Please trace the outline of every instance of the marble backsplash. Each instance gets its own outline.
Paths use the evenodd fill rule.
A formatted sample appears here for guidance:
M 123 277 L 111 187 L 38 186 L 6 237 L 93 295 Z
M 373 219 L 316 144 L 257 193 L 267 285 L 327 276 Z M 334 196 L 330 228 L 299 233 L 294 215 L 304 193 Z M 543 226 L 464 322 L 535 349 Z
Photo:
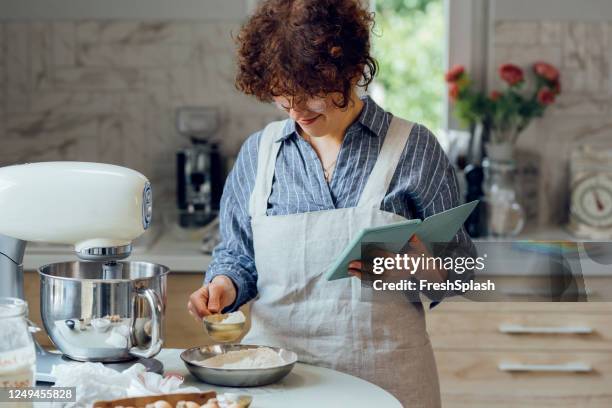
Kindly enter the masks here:
M 228 157 L 236 154 L 243 140 L 266 123 L 283 116 L 277 109 L 240 94 L 234 88 L 234 45 L 231 35 L 239 29 L 239 22 L 155 21 L 60 21 L 56 22 L 13 22 L 0 24 L 0 166 L 26 162 L 56 160 L 98 161 L 131 167 L 148 176 L 153 183 L 157 202 L 173 207 L 175 178 L 175 151 L 189 142 L 177 133 L 174 124 L 174 110 L 181 105 L 217 106 L 222 116 L 222 127 L 216 137 Z
M 528 69 L 537 61 L 548 61 L 561 69 L 562 93 L 555 104 L 546 112 L 544 117 L 535 121 L 520 137 L 518 144 L 520 150 L 535 157 L 539 168 L 538 224 L 562 223 L 566 221 L 569 207 L 569 158 L 571 151 L 581 144 L 589 144 L 612 148 L 612 22 L 550 21 L 496 21 L 490 56 L 489 88 L 493 89 L 501 86 L 497 72 L 500 63 L 511 62 Z

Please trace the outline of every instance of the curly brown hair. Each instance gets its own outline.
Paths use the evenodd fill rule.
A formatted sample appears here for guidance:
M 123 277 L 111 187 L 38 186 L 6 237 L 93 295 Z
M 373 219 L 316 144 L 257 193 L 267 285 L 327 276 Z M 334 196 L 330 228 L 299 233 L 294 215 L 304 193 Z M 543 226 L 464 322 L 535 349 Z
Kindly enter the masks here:
M 237 89 L 268 103 L 274 96 L 288 96 L 298 99 L 324 96 L 336 92 L 342 96 L 333 102 L 342 109 L 347 106 L 356 78 L 359 86 L 367 89 L 377 70 L 377 62 L 370 54 L 370 31 L 374 24 L 373 15 L 361 6 L 358 0 L 267 0 L 262 2 L 251 17 L 242 27 L 236 39 L 238 49 L 236 85 Z

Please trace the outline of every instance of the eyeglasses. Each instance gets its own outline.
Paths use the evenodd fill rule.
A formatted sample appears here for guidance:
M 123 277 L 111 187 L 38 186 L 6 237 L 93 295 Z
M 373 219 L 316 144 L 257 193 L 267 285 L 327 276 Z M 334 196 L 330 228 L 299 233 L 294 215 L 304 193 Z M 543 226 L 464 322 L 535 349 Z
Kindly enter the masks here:
M 296 108 L 299 110 L 307 110 L 316 113 L 322 113 L 326 111 L 328 103 L 325 98 L 312 98 L 307 100 L 303 103 L 299 103 L 300 107 Z M 275 100 L 274 102 L 277 108 L 286 112 L 288 112 L 292 109 L 296 110 L 294 100 L 288 101 L 285 98 L 285 101 L 279 101 Z M 305 109 L 301 109 L 301 106 L 305 107 Z

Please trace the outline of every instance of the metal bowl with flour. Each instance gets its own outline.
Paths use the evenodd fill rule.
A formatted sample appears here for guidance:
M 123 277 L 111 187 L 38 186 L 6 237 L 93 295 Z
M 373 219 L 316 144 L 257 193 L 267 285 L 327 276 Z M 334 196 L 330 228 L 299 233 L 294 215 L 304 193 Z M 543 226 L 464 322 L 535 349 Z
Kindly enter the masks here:
M 265 346 L 234 344 L 217 344 L 217 345 L 198 347 L 193 348 L 183 351 L 180 356 L 191 374 L 203 382 L 215 385 L 234 387 L 247 387 L 262 386 L 278 382 L 291 372 L 297 361 L 297 354 L 291 351 L 285 349 L 273 347 L 264 347 L 272 350 L 278 354 L 283 361 L 282 365 L 266 368 L 233 368 L 211 367 L 204 365 L 202 361 L 234 351 L 252 350 L 260 348 Z

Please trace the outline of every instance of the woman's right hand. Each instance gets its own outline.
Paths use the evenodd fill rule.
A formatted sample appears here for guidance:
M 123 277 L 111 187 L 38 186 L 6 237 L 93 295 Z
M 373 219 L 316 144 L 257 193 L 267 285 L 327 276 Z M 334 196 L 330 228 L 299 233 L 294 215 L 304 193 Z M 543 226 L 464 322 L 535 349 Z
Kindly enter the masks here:
M 217 275 L 210 283 L 205 285 L 191 294 L 187 307 L 190 314 L 195 318 L 199 320 L 209 315 L 219 313 L 226 307 L 231 305 L 235 302 L 237 294 L 235 285 L 230 278 L 224 275 Z

